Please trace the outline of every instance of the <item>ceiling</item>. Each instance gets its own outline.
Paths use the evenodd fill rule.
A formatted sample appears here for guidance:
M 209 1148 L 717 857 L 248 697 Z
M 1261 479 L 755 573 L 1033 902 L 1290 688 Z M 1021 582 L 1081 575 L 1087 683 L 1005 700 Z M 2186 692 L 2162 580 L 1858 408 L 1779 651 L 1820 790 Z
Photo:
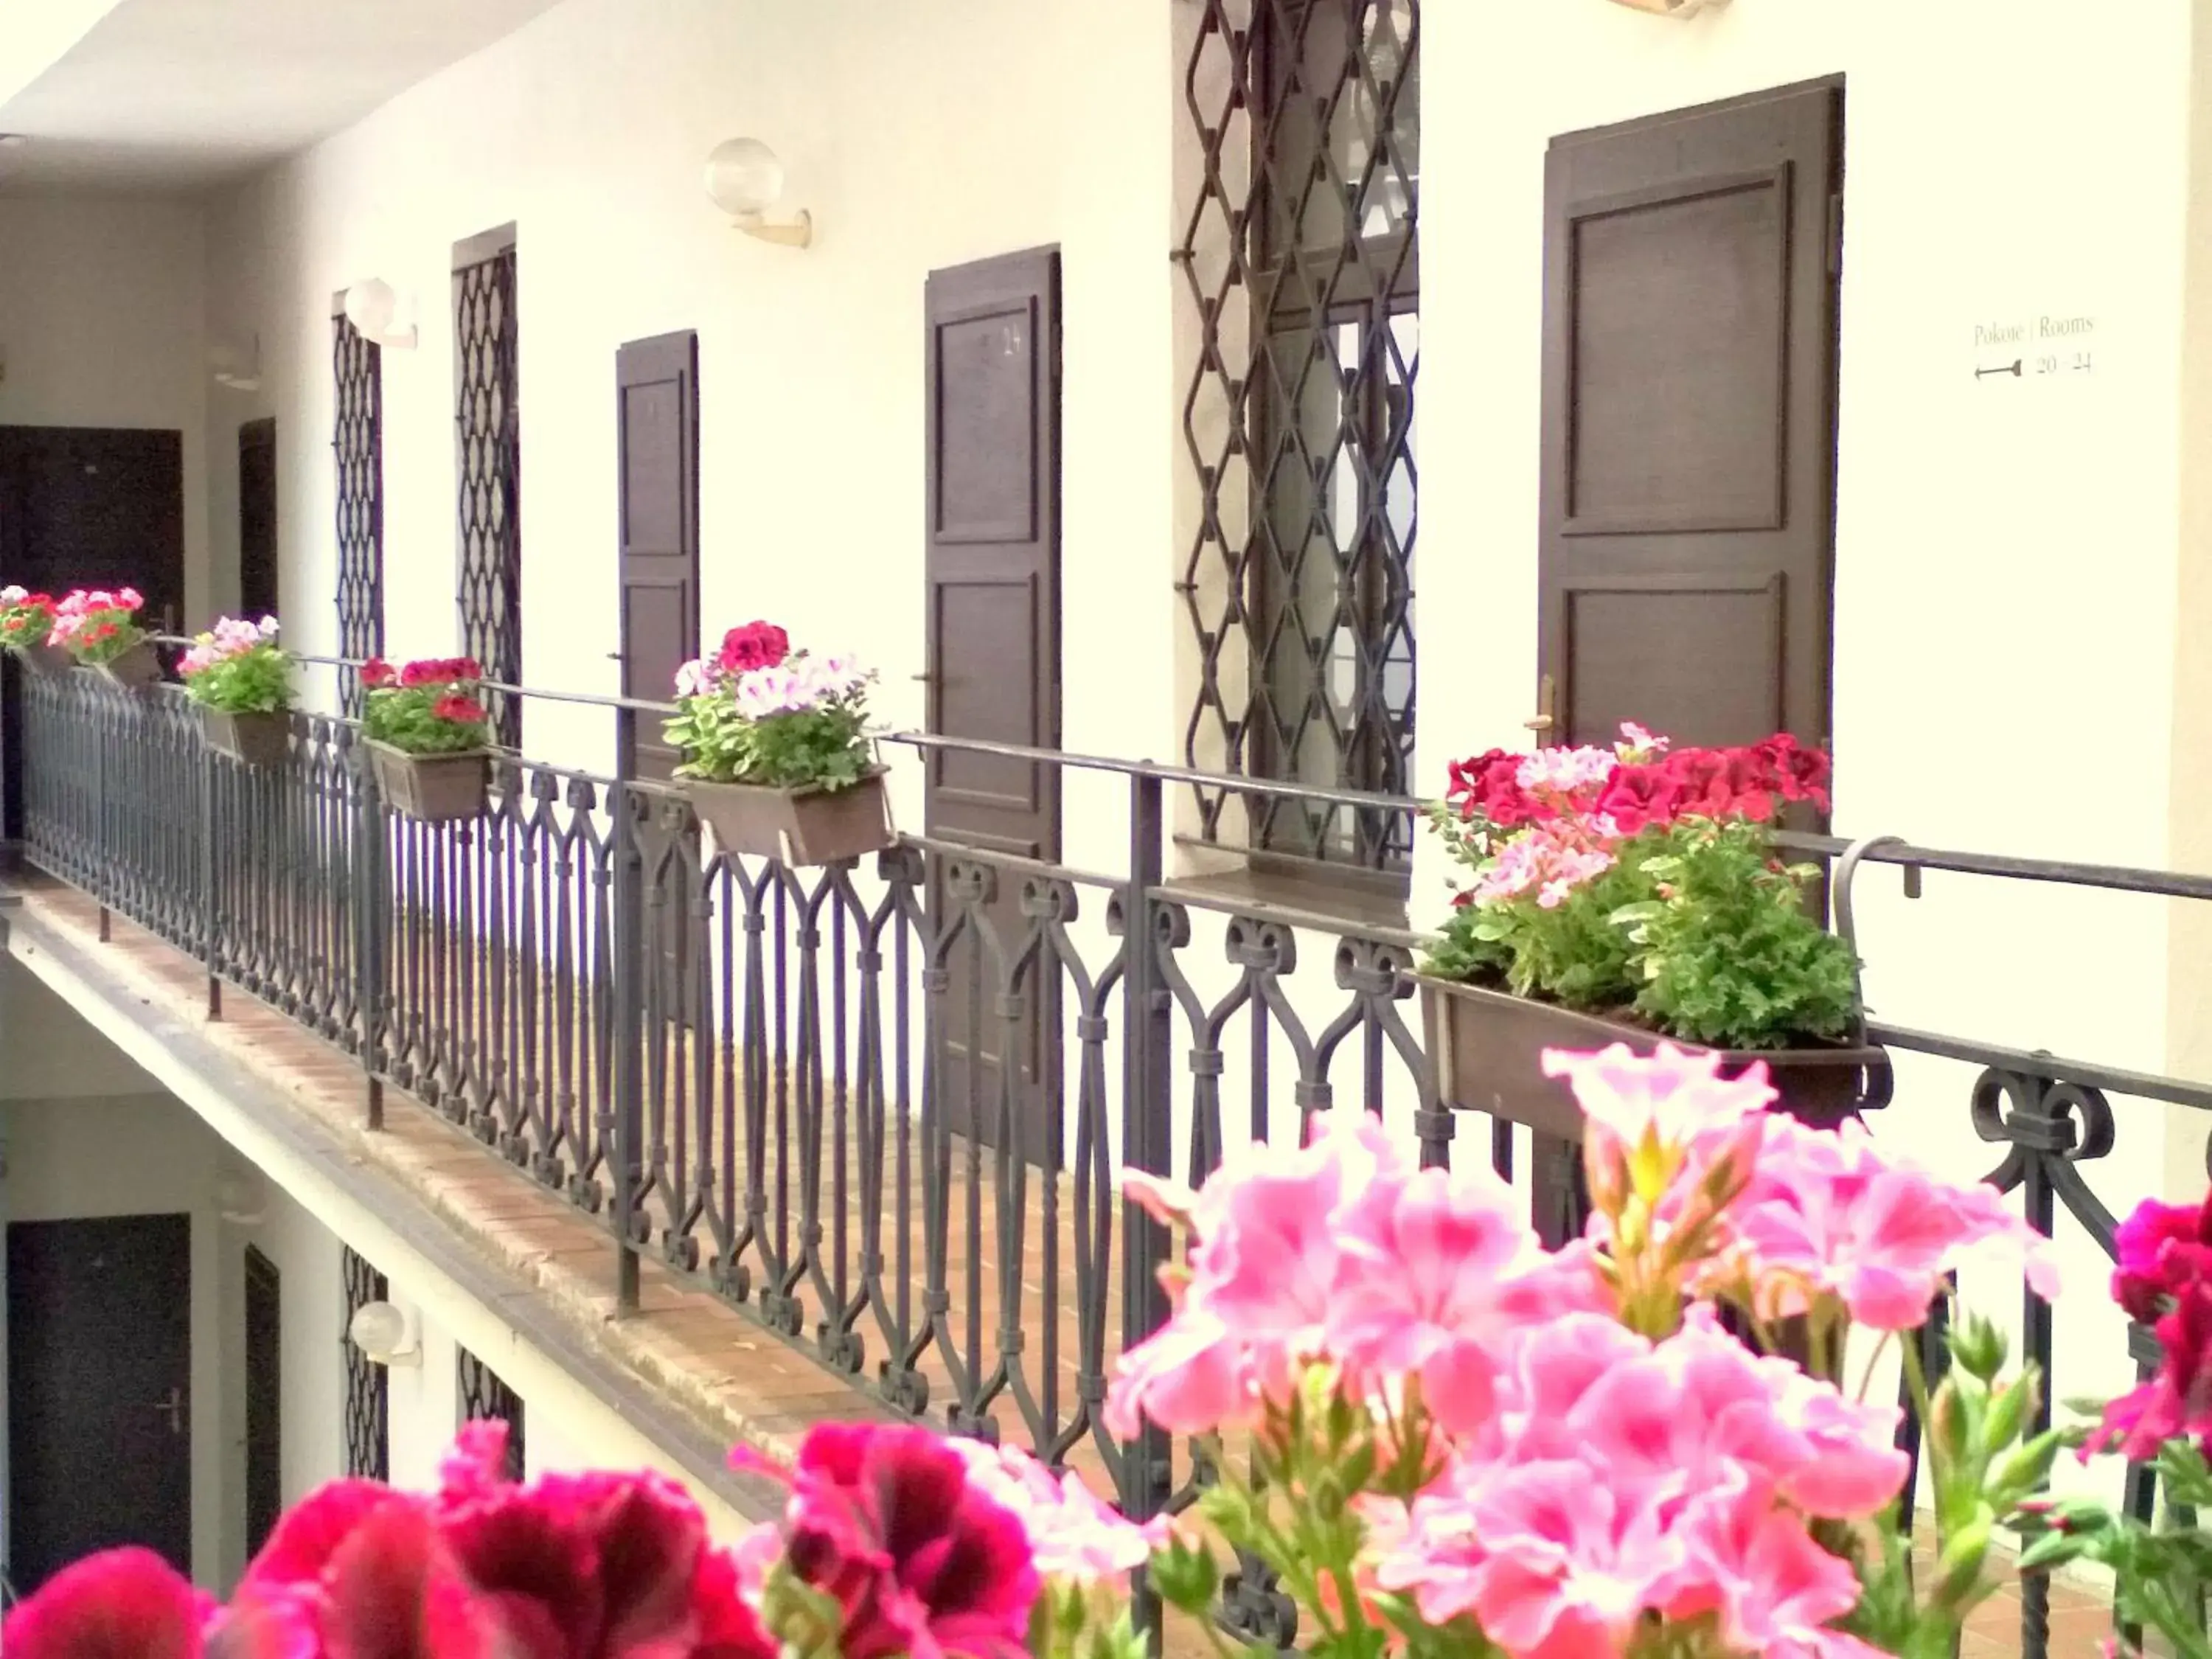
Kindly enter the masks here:
M 87 191 L 121 194 L 194 194 L 235 180 L 352 124 L 406 88 L 510 33 L 559 0 L 0 0 L 0 131 L 26 135 L 28 144 L 0 150 L 0 194 Z

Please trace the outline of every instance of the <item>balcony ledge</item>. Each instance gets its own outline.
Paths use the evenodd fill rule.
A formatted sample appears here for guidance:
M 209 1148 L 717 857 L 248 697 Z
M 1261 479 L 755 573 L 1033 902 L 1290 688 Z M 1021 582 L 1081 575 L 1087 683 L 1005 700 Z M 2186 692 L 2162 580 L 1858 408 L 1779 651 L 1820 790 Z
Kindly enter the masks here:
M 617 1319 L 611 1235 L 428 1108 L 388 1088 L 383 1130 L 363 1125 L 363 1079 L 356 1065 L 275 1011 L 227 985 L 222 1018 L 206 1019 L 202 969 L 188 957 L 117 917 L 104 944 L 94 901 L 55 881 L 21 878 L 0 901 L 4 948 L 338 1235 L 405 1285 L 446 1285 L 458 1293 L 446 1316 L 460 1341 L 493 1361 L 524 1395 L 588 1394 L 641 1437 L 636 1453 L 672 1469 L 698 1495 L 748 1522 L 781 1514 L 783 1493 L 772 1481 L 730 1472 L 726 1449 L 742 1443 L 786 1462 L 813 1422 L 889 1417 L 854 1386 L 704 1291 L 686 1287 L 648 1258 L 642 1262 L 640 1312 Z

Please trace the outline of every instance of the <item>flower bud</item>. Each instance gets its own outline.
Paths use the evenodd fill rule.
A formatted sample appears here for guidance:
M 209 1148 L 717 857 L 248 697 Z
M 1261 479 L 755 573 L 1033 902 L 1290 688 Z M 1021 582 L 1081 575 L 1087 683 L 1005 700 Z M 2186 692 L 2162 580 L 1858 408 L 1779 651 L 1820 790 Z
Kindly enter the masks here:
M 2008 1344 L 1996 1325 L 1978 1314 L 1966 1313 L 1951 1332 L 1948 1343 L 1954 1362 L 1969 1375 L 1984 1382 L 1992 1382 L 2005 1365 Z
M 1930 1453 L 1954 1467 L 1966 1453 L 1971 1435 L 1970 1415 L 1954 1379 L 1947 1379 L 1937 1389 L 1930 1403 L 1927 1430 Z
M 2039 1392 L 2033 1373 L 1993 1392 L 1983 1437 L 1984 1448 L 1992 1454 L 2012 1445 L 2036 1407 Z
M 1219 1589 L 1219 1568 L 1211 1551 L 1201 1546 L 1194 1547 L 1178 1535 L 1172 1538 L 1167 1548 L 1156 1554 L 1150 1568 L 1152 1585 L 1167 1604 L 1198 1617 L 1212 1617 L 1212 1604 Z
M 1937 1565 L 1939 1578 L 1936 1595 L 1939 1602 L 1954 1604 L 1971 1595 L 1978 1583 L 1988 1554 L 1992 1524 L 1985 1515 L 1980 1515 L 1947 1541 Z

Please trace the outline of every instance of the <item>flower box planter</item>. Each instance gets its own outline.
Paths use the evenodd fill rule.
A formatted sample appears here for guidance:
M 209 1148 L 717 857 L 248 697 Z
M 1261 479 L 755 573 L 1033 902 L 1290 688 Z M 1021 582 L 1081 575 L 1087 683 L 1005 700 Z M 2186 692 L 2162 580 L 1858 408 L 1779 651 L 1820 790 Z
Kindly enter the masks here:
M 94 672 L 118 686 L 132 690 L 143 690 L 160 683 L 163 671 L 156 647 L 150 640 L 142 640 L 110 661 L 94 665 Z
M 76 667 L 76 659 L 66 648 L 41 641 L 18 648 L 16 654 L 27 671 L 44 678 L 58 679 L 65 678 Z
M 1580 1140 L 1583 1117 L 1565 1082 L 1544 1076 L 1541 1056 L 1547 1048 L 1592 1051 L 1619 1042 L 1647 1054 L 1666 1039 L 1644 1028 L 1474 985 L 1424 976 L 1420 980 L 1428 1047 L 1441 1100 L 1457 1109 L 1480 1110 L 1562 1139 Z M 1887 1103 L 1891 1082 L 1889 1060 L 1883 1048 L 1861 1043 L 1724 1054 L 1732 1071 L 1764 1060 L 1778 1096 L 1774 1107 L 1811 1126 L 1824 1128 Z M 1678 1048 L 1704 1053 L 1700 1045 L 1677 1042 Z
M 898 836 L 891 822 L 884 772 L 879 769 L 866 773 L 858 782 L 842 790 L 791 789 L 684 780 L 683 787 L 702 820 L 711 829 L 722 851 L 776 859 L 790 867 L 819 866 L 855 859 L 895 846 Z
M 479 750 L 449 754 L 415 755 L 383 743 L 370 740 L 366 744 L 372 774 L 383 799 L 397 813 L 422 823 L 447 823 L 480 817 L 485 809 L 489 790 L 489 750 Z
M 199 709 L 203 730 L 210 749 L 252 768 L 270 768 L 281 765 L 288 758 L 291 717 L 285 712 L 227 712 L 204 706 Z

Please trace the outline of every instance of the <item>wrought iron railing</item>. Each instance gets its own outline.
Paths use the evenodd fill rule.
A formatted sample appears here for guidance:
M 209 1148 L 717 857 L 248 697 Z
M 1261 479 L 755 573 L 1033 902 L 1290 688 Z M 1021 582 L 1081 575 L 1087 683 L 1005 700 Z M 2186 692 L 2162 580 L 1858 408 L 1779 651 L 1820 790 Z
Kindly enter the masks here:
M 86 674 L 15 679 L 21 748 L 6 769 L 31 863 L 202 961 L 211 1015 L 238 985 L 360 1060 L 367 1121 L 381 1124 L 387 1083 L 405 1090 L 609 1229 L 629 1307 L 645 1255 L 702 1283 L 894 1408 L 1091 1470 L 1138 1516 L 1190 1502 L 1205 1472 L 1163 1436 L 1118 1442 L 1098 1415 L 1113 1356 L 1164 1317 L 1163 1230 L 1117 1197 L 1117 1164 L 1199 1179 L 1236 1139 L 1285 1134 L 1333 1103 L 1374 1110 L 1443 1164 L 1471 1116 L 1492 1168 L 1511 1180 L 1561 1150 L 1438 1100 L 1412 1006 L 1414 935 L 1349 927 L 1165 879 L 1168 789 L 1201 786 L 1372 807 L 1375 797 L 914 734 L 909 748 L 976 750 L 1115 781 L 1125 794 L 1126 860 L 1102 872 L 909 836 L 869 866 L 807 871 L 709 854 L 679 793 L 517 757 L 496 763 L 492 808 L 478 821 L 432 827 L 390 816 L 366 780 L 349 723 L 295 714 L 287 764 L 255 769 L 213 756 L 178 687 L 131 695 Z M 1992 1176 L 2047 1233 L 2064 1212 L 2109 1256 L 2115 1220 L 2083 1173 L 2115 1147 L 2117 1095 L 2212 1111 L 2212 1089 L 2179 1079 L 1880 1025 L 1890 1048 L 1954 1061 L 1974 1131 L 2002 1149 Z M 1989 877 L 2190 900 L 2212 899 L 2212 878 L 1820 840 L 1839 927 L 1850 930 L 1854 884 L 1868 863 Z M 1224 1619 L 1248 1637 L 1287 1648 L 1294 1636 L 1286 1602 L 1249 1571 L 1233 1583 Z M 2023 1347 L 2063 1388 L 2049 1309 L 2022 1285 Z M 2048 1586 L 2031 1579 L 2021 1593 L 2023 1648 L 2039 1659 L 2049 1644 Z M 631 723 L 662 711 L 618 699 L 568 697 Z M 2154 1493 L 2137 1470 L 2126 1498 L 2147 1514 Z M 2147 1365 L 2155 1349 L 2136 1328 L 2130 1352 Z

